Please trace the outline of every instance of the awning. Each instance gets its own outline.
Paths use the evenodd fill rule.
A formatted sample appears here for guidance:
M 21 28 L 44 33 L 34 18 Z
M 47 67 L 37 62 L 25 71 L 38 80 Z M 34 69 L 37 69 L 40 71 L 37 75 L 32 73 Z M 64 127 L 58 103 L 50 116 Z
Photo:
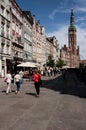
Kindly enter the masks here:
M 39 67 L 41 65 L 38 63 L 34 63 L 34 65 Z
M 17 67 L 38 67 L 32 62 L 23 62 L 25 63 L 18 64 Z
M 36 67 L 33 63 L 29 62 L 25 62 L 25 63 L 18 64 L 17 67 Z

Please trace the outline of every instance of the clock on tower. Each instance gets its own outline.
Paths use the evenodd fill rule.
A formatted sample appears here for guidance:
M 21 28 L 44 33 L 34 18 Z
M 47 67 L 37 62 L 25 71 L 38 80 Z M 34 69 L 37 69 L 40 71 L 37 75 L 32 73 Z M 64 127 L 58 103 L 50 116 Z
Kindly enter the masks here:
M 71 32 L 70 30 L 69 34 L 73 34 L 72 30 Z

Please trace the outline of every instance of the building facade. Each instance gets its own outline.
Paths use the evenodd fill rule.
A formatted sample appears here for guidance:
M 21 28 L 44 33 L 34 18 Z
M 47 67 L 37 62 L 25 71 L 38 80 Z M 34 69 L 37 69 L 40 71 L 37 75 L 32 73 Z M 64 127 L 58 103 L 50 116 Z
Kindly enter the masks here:
M 46 37 L 46 63 L 48 59 L 48 56 L 51 56 L 49 55 L 53 56 L 53 48 L 52 39 L 51 41 L 52 37 Z
M 48 60 L 48 56 L 51 55 L 52 56 L 55 63 L 56 65 L 56 63 L 60 57 L 60 52 L 59 45 L 55 36 L 51 37 L 47 37 L 46 40 L 46 60 L 47 58 L 46 62 Z
M 34 15 L 33 16 L 33 52 L 32 57 L 33 55 L 33 61 L 39 64 L 40 65 L 40 69 L 42 69 L 43 65 L 44 63 L 45 65 L 46 59 L 46 45 L 45 47 L 46 43 L 45 28 L 44 27 L 40 25 L 40 21 L 38 20 L 37 22 Z
M 12 66 L 12 70 L 14 73 L 17 69 L 17 64 L 21 63 L 23 60 L 23 50 L 22 35 L 22 30 L 23 22 L 22 24 L 23 18 L 22 11 L 20 7 L 18 5 L 15 0 L 12 1 L 11 10 L 11 32 L 12 30 L 11 39 L 12 45 L 11 49 L 12 61 L 11 60 Z
M 33 45 L 32 38 L 32 29 L 33 21 L 30 11 L 23 11 L 23 28 L 22 32 L 23 30 L 22 35 L 22 41 L 24 45 L 23 52 L 23 61 L 32 61 L 32 46 L 33 48 L 32 43 Z
M 0 2 L 0 77 L 4 77 L 7 72 L 7 69 L 9 66 L 8 60 L 9 61 L 12 59 L 11 54 L 11 10 L 10 6 L 11 8 L 11 4 L 10 0 L 4 0 L 6 1 L 2 0 Z
M 43 67 L 46 63 L 46 38 L 45 29 L 42 25 L 41 27 L 41 31 L 42 41 L 42 54 L 41 65 L 41 69 L 43 69 Z

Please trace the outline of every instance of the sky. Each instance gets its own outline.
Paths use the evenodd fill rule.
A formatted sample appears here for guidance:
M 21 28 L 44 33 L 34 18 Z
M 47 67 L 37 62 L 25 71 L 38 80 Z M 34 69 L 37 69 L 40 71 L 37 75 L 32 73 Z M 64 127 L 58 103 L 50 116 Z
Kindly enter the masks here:
M 64 46 L 65 43 L 67 47 L 68 45 L 68 28 L 70 24 L 70 17 L 71 9 L 75 10 L 74 11 L 74 14 L 75 24 L 77 31 L 77 47 L 79 44 L 80 50 L 80 58 L 84 60 L 86 59 L 86 0 L 16 0 L 17 3 L 22 10 L 27 10 L 31 11 L 31 14 L 34 15 L 35 15 L 36 21 L 40 20 L 40 25 L 43 26 L 44 26 L 47 38 L 49 36 L 55 36 L 57 38 L 58 42 L 60 48 Z

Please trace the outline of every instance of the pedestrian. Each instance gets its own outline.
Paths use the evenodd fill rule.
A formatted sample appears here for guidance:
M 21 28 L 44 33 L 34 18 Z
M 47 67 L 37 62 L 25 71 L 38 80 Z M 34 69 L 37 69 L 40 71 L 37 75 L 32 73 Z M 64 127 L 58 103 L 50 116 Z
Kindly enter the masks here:
M 7 94 L 11 92 L 11 86 L 12 76 L 10 72 L 11 71 L 8 71 L 4 81 L 7 83 L 7 87 L 6 94 L 9 95 Z
M 29 81 L 32 81 L 33 74 L 33 70 L 31 68 L 29 71 L 28 77 L 29 75 Z
M 39 97 L 40 91 L 40 84 L 41 76 L 38 72 L 38 70 L 35 70 L 33 77 L 33 79 L 35 87 L 36 93 L 36 97 Z
M 21 69 L 19 72 L 20 78 L 21 76 L 20 81 L 20 86 L 23 82 L 23 79 L 24 73 Z
M 49 77 L 51 72 L 50 68 L 50 66 L 47 71 L 48 75 Z
M 20 80 L 21 78 L 18 71 L 17 72 L 14 77 L 14 86 L 16 83 L 17 89 L 16 87 L 16 92 L 14 93 L 18 94 L 16 93 L 20 93 Z
M 63 80 L 67 79 L 66 78 L 66 69 L 64 69 L 62 70 Z

